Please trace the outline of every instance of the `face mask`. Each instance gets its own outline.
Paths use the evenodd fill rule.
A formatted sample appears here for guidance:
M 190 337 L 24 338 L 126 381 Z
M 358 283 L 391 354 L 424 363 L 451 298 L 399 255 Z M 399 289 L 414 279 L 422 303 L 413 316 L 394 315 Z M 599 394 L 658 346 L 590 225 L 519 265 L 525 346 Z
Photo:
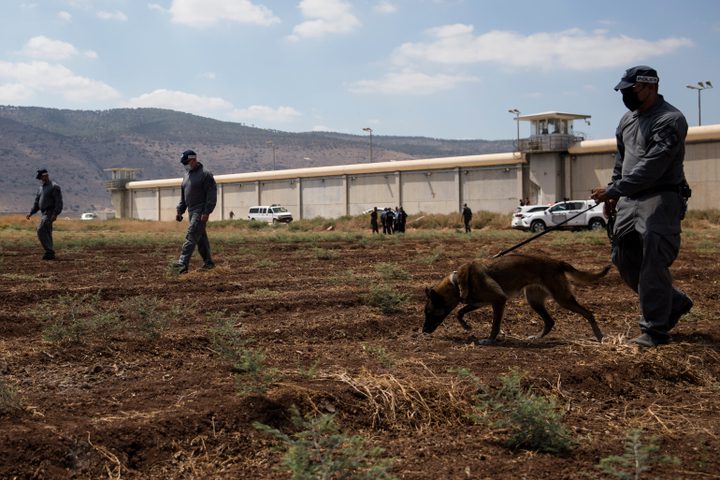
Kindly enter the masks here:
M 191 172 L 192 169 L 190 165 L 188 164 L 184 165 L 183 166 L 183 167 L 187 173 Z
M 630 111 L 634 111 L 638 109 L 642 104 L 641 100 L 639 98 L 637 93 L 631 88 L 621 90 L 622 94 L 622 99 L 624 104 Z

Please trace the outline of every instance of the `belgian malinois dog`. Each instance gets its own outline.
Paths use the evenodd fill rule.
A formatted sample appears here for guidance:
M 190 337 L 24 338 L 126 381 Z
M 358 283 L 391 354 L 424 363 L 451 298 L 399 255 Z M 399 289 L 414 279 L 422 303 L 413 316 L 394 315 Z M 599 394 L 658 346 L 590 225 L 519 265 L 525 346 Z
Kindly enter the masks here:
M 494 344 L 499 333 L 506 303 L 511 298 L 523 292 L 529 305 L 542 317 L 544 324 L 542 332 L 534 338 L 542 338 L 551 331 L 555 323 L 545 307 L 546 297 L 551 297 L 561 306 L 571 311 L 578 313 L 587 319 L 597 340 L 601 342 L 604 335 L 597 324 L 593 314 L 586 308 L 579 304 L 574 295 L 568 279 L 581 283 L 590 284 L 595 283 L 609 271 L 610 265 L 597 273 L 579 271 L 568 263 L 544 257 L 516 254 L 512 254 L 483 263 L 476 261 L 462 265 L 458 270 L 445 277 L 435 286 L 426 290 L 425 320 L 423 327 L 423 333 L 432 333 L 459 303 L 466 305 L 457 312 L 457 319 L 465 330 L 470 330 L 470 325 L 463 319 L 464 315 L 486 304 L 491 304 L 493 309 L 493 319 L 490 336 L 479 344 Z

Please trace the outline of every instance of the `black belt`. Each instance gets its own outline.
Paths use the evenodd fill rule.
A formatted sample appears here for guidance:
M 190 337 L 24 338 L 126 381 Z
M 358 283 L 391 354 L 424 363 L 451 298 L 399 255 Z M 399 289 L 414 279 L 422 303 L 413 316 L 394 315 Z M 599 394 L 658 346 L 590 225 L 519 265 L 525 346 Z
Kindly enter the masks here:
M 664 192 L 673 192 L 681 194 L 683 185 L 681 182 L 681 184 L 669 185 L 661 185 L 645 189 L 628 196 L 629 199 L 635 200 L 641 197 L 653 194 Z

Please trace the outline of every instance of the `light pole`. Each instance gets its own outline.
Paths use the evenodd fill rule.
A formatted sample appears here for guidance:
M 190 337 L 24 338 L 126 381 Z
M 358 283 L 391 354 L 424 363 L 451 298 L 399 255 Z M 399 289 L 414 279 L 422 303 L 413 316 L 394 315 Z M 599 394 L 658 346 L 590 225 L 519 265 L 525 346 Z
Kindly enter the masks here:
M 507 110 L 509 113 L 514 114 L 516 123 L 517 125 L 517 138 L 516 149 L 519 153 L 520 149 L 520 145 L 519 141 L 520 137 L 519 128 L 519 117 L 521 112 L 516 108 L 515 108 Z
M 273 159 L 273 170 L 277 169 L 276 168 L 276 145 L 270 140 L 269 139 L 266 143 L 266 144 L 271 146 L 272 147 Z
M 372 137 L 373 131 L 370 127 L 366 127 L 362 129 L 362 130 L 369 133 L 370 147 L 370 163 L 374 162 L 373 161 L 373 150 Z
M 698 96 L 698 125 L 700 126 L 702 125 L 701 118 L 701 90 L 713 88 L 712 84 L 709 80 L 705 82 L 697 82 L 697 85 L 691 84 L 686 85 L 686 87 L 693 90 L 697 90 Z

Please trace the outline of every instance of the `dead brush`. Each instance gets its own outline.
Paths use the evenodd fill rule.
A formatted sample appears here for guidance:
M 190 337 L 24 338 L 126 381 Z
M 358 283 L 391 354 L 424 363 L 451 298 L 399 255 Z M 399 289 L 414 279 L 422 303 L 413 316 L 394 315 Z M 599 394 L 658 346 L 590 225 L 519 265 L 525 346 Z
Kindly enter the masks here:
M 389 373 L 377 374 L 363 369 L 356 377 L 344 372 L 334 375 L 337 380 L 346 384 L 363 397 L 362 409 L 369 411 L 372 418 L 372 427 L 394 430 L 412 429 L 422 431 L 430 428 L 435 425 L 454 425 L 467 423 L 467 413 L 472 410 L 472 400 L 476 389 L 452 376 L 440 377 L 431 374 L 421 386 L 414 385 Z

